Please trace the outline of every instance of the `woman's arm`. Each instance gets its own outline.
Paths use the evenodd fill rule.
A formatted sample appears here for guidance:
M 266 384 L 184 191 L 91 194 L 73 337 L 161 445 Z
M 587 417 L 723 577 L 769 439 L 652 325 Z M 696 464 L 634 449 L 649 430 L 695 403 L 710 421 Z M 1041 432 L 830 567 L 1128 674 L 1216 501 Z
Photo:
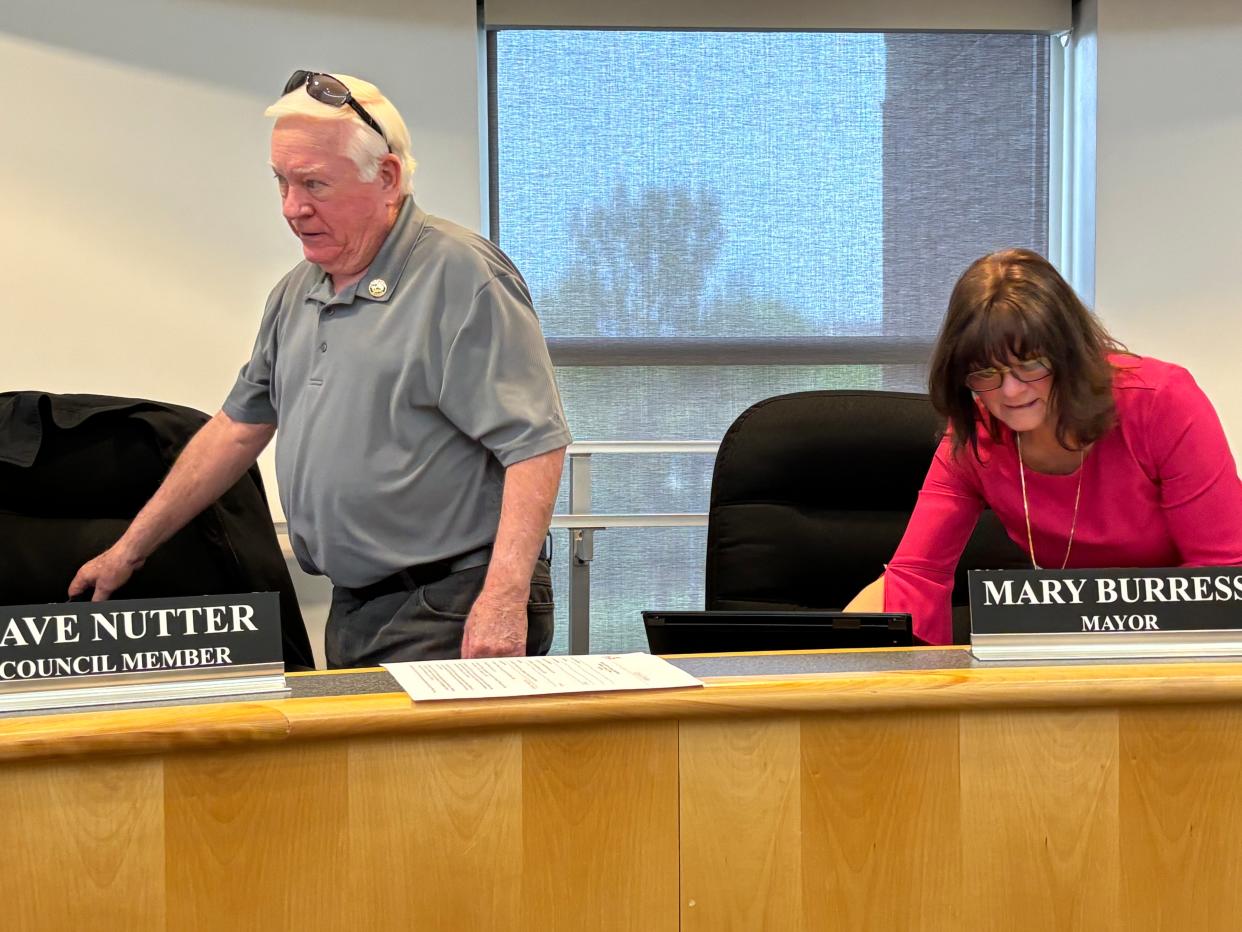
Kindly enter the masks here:
M 878 586 L 884 611 L 911 613 L 915 636 L 930 644 L 949 644 L 953 638 L 950 602 L 956 565 L 985 504 L 980 492 L 951 461 L 950 439 L 946 437 L 938 447 L 905 533 Z M 857 603 L 865 597 L 873 605 L 877 583 L 872 583 L 850 605 Z
M 1242 565 L 1242 484 L 1219 419 L 1210 401 L 1185 369 L 1174 368 L 1166 384 L 1154 391 L 1139 437 L 1135 438 L 1135 450 L 1148 473 L 1160 486 L 1160 498 L 1167 525 L 1185 566 Z

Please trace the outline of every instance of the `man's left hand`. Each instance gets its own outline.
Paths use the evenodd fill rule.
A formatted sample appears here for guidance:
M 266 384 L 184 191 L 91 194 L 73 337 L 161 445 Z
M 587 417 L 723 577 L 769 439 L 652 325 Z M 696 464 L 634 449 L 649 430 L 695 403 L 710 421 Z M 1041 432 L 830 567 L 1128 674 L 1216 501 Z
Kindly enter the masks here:
M 462 658 L 521 656 L 526 655 L 527 629 L 527 600 L 499 599 L 483 591 L 475 602 L 465 623 L 461 654 Z

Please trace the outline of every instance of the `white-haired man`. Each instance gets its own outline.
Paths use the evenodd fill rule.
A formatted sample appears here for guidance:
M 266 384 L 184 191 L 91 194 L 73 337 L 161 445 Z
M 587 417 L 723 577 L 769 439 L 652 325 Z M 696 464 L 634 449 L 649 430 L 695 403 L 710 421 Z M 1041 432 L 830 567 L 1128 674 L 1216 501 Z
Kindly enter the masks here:
M 399 113 L 374 85 L 351 77 L 298 71 L 266 115 L 275 118 L 270 155 L 286 222 L 301 242 L 304 258 L 271 292 L 253 352 L 219 412 L 189 444 L 160 489 L 114 546 L 82 567 L 70 586 L 71 596 L 93 588 L 96 601 L 110 596 L 155 548 L 233 484 L 275 434 L 278 482 L 293 549 L 304 569 L 329 576 L 335 587 L 326 635 L 326 658 L 333 667 L 372 665 L 381 661 L 545 653 L 552 639 L 551 575 L 541 555 L 569 436 L 545 345 L 524 281 L 507 257 L 489 241 L 449 222 L 427 215 L 413 201 L 409 134 Z

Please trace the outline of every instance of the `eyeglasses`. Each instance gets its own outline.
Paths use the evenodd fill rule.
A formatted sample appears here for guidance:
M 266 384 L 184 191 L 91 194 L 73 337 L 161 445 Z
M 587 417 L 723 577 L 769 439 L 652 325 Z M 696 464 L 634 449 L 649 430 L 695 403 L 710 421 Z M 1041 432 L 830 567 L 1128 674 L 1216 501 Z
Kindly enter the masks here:
M 350 106 L 363 122 L 380 135 L 391 153 L 391 145 L 379 123 L 354 99 L 352 93 L 344 83 L 332 75 L 302 70 L 296 70 L 285 84 L 283 93 L 287 94 L 302 86 L 311 97 L 317 101 L 335 107 Z
M 1011 366 L 990 367 L 973 371 L 965 376 L 965 385 L 974 392 L 990 391 L 1001 387 L 1005 373 L 1012 373 L 1015 378 L 1024 383 L 1039 381 L 1051 375 L 1051 363 L 1046 357 L 1036 357 L 1018 362 Z

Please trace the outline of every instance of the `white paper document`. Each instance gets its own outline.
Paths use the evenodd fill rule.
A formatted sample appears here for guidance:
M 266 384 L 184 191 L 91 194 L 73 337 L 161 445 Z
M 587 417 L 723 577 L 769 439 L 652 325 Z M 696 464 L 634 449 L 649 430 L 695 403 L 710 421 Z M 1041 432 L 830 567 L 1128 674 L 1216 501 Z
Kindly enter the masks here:
M 702 686 L 702 682 L 659 657 L 640 652 L 620 655 L 568 655 L 390 663 L 382 664 L 415 701 L 527 696 L 604 691 L 636 690 Z

